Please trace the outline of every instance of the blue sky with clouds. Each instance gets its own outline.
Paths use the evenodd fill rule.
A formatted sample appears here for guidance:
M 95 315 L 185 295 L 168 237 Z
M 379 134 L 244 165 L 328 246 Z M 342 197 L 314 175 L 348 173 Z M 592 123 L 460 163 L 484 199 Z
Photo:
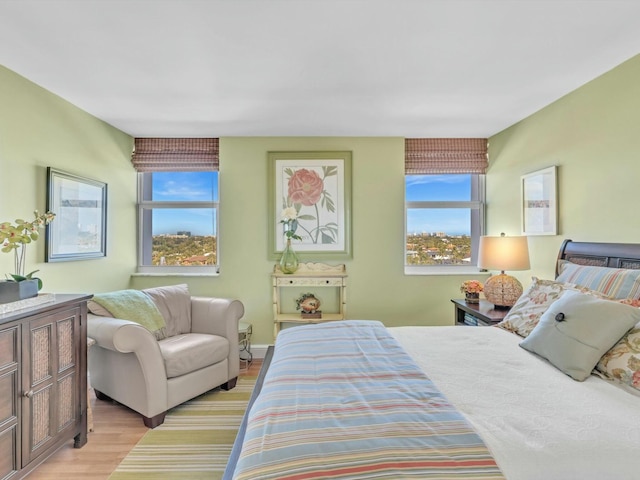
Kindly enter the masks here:
M 218 201 L 218 172 L 154 172 L 152 184 L 154 201 Z M 156 208 L 153 212 L 153 235 L 174 234 L 179 231 L 189 231 L 193 235 L 215 235 L 215 218 L 209 209 L 192 208 L 188 209 L 168 209 Z
M 155 172 L 153 176 L 153 201 L 216 201 L 218 197 L 218 172 Z M 432 200 L 449 201 L 461 200 L 466 201 L 470 200 L 471 175 L 411 175 L 406 177 L 406 195 L 408 201 L 428 201 Z M 407 225 L 407 233 L 444 232 L 455 235 L 462 234 L 470 234 L 470 213 L 468 209 L 413 209 L 408 212 Z M 194 235 L 215 235 L 215 220 L 210 211 L 203 209 L 154 209 L 153 218 L 153 235 L 174 234 L 179 231 L 189 231 Z
M 471 194 L 471 175 L 410 175 L 405 177 L 406 197 L 408 201 L 469 201 Z M 470 234 L 470 209 L 410 209 L 407 214 L 407 234 L 442 232 L 453 235 Z

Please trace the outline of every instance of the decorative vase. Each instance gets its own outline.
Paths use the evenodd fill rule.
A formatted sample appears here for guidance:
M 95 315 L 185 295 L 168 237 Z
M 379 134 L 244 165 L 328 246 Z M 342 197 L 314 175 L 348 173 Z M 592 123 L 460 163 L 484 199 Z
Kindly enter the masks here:
M 279 265 L 282 272 L 286 274 L 292 274 L 296 272 L 298 268 L 299 262 L 296 254 L 291 245 L 291 239 L 287 239 L 286 248 L 283 250 Z
M 465 301 L 468 303 L 479 303 L 479 293 L 465 292 Z
M 38 294 L 38 279 L 31 279 L 29 280 L 24 280 L 19 282 L 11 281 L 0 281 L 0 304 L 13 302 L 37 296 Z

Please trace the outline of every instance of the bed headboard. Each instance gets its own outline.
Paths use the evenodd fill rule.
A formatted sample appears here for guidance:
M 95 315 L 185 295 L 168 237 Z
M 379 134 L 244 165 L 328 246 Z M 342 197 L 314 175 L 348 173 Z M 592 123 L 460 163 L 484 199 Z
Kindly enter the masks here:
M 640 244 L 610 243 L 582 242 L 577 242 L 567 239 L 562 243 L 557 260 L 566 260 L 576 264 L 603 267 L 633 269 L 640 269 Z M 558 275 L 558 262 L 556 262 L 556 278 Z

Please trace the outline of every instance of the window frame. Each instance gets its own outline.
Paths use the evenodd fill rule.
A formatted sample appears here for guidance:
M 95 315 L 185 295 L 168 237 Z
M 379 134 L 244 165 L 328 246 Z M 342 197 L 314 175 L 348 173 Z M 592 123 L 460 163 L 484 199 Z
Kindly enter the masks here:
M 405 174 L 405 197 L 404 220 L 404 237 L 403 260 L 405 275 L 438 275 L 442 274 L 455 275 L 463 275 L 480 272 L 477 266 L 478 248 L 480 236 L 485 235 L 486 178 L 485 174 L 468 173 L 471 177 L 471 199 L 467 201 L 463 200 L 441 201 L 407 201 L 406 183 L 407 177 L 413 176 L 438 175 L 458 175 L 456 174 L 425 174 Z M 471 210 L 471 263 L 467 265 L 407 265 L 408 225 L 408 213 L 410 209 L 436 209 L 439 208 L 462 208 Z
M 218 201 L 164 201 L 144 200 L 144 198 L 151 198 L 150 194 L 153 186 L 151 181 L 153 173 L 164 173 L 162 172 L 138 172 L 137 187 L 137 272 L 143 274 L 184 275 L 196 276 L 201 275 L 209 276 L 219 274 L 220 257 L 219 238 L 219 186 L 220 182 L 218 170 L 212 170 L 217 172 L 216 179 L 217 183 Z M 210 209 L 214 211 L 214 228 L 216 240 L 216 265 L 167 266 L 144 265 L 145 255 L 151 256 L 153 234 L 150 218 L 154 209 L 166 209 L 169 208 L 197 208 Z

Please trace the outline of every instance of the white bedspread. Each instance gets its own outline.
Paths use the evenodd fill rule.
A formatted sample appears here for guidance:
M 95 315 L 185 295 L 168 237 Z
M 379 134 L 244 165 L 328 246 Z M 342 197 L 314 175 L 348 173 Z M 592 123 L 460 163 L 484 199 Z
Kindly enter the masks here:
M 484 440 L 508 480 L 640 480 L 640 398 L 592 375 L 584 382 L 575 381 L 541 359 L 519 347 L 520 337 L 496 327 L 394 327 L 389 330 L 443 393 L 473 425 Z

